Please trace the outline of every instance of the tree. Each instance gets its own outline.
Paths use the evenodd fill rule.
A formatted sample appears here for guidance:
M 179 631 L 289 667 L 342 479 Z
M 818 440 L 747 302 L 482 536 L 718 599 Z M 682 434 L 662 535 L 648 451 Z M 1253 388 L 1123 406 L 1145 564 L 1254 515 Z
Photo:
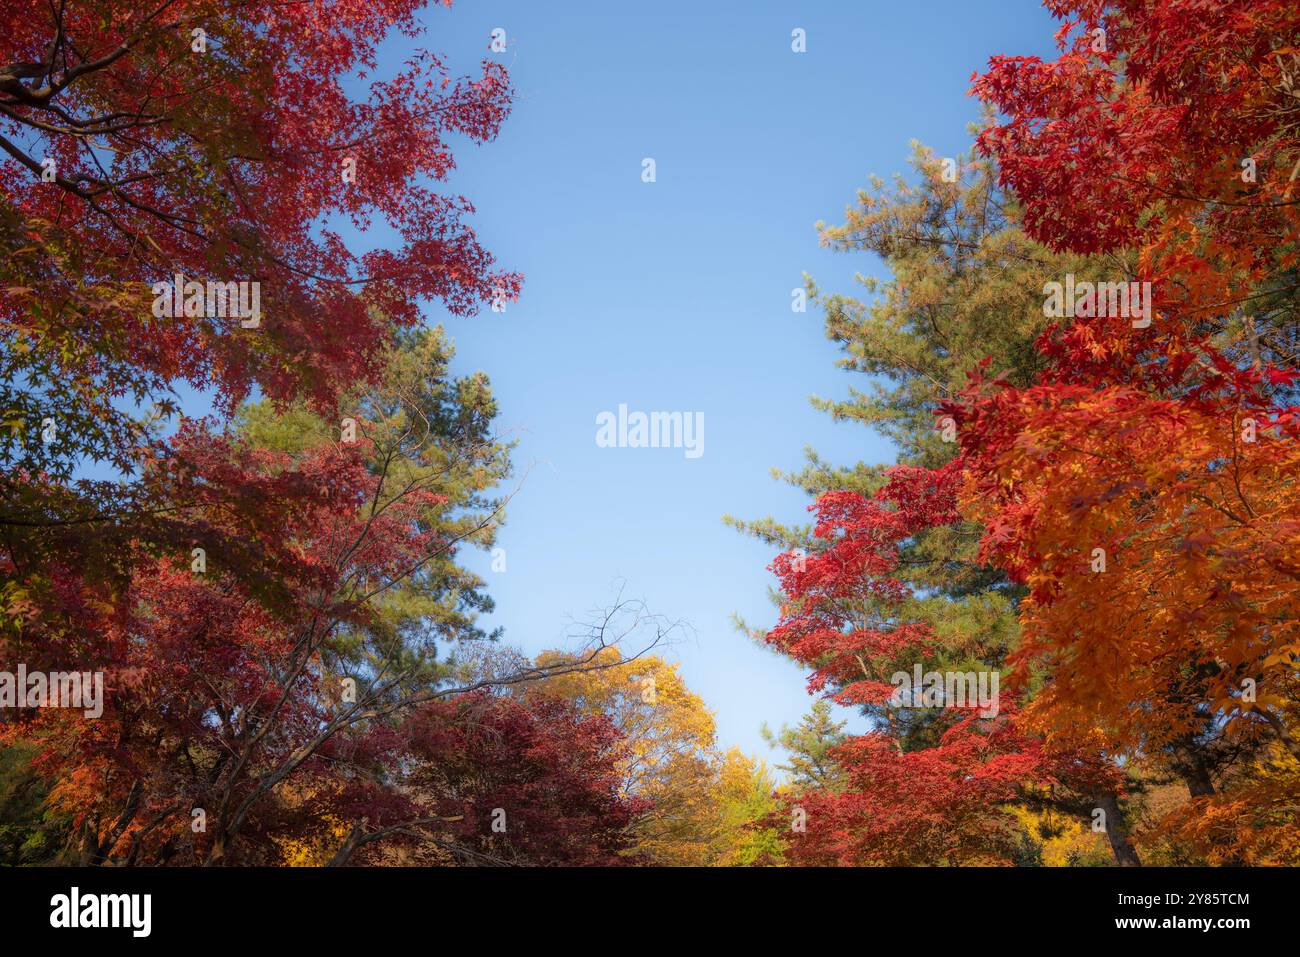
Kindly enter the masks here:
M 1033 344 L 1045 325 L 1034 289 L 1059 268 L 1092 269 L 1082 257 L 1058 257 L 1019 230 L 1017 204 L 996 186 L 997 170 L 989 161 L 960 156 L 954 183 L 944 176 L 944 163 L 917 143 L 911 160 L 920 181 L 914 185 L 900 177 L 891 188 L 874 178 L 871 191 L 861 191 L 839 227 L 818 224 L 822 243 L 838 250 L 873 252 L 883 259 L 894 277 L 888 281 L 860 280 L 872 299 L 822 294 L 809 279 L 809 292 L 824 306 L 826 335 L 843 348 L 842 368 L 872 376 L 870 390 L 851 387 L 847 401 L 813 400 L 839 420 L 861 422 L 888 436 L 898 446 L 898 462 L 919 469 L 945 469 L 957 449 L 955 423 L 937 416 L 938 405 L 964 387 L 967 377 L 990 353 L 1012 381 L 1030 383 L 1042 364 Z M 1021 592 L 1005 575 L 978 557 L 981 529 L 950 508 L 947 522 L 919 523 L 897 540 L 899 559 L 885 561 L 892 579 L 909 592 L 897 613 L 926 632 L 949 661 L 981 661 L 996 669 L 1017 640 L 1016 604 Z M 874 510 L 870 499 L 890 481 L 884 465 L 833 466 L 809 451 L 809 467 L 785 478 L 818 500 L 831 493 L 842 512 L 857 503 Z M 796 565 L 815 555 L 822 544 L 810 526 L 786 526 L 769 519 L 745 523 L 728 517 L 727 522 L 787 551 Z
M 925 670 L 999 674 L 1018 641 L 1017 605 L 1023 593 L 1017 583 L 978 553 L 982 527 L 958 509 L 962 478 L 955 419 L 937 413 L 992 353 L 1009 380 L 1030 384 L 1045 364 L 1033 345 L 1046 326 L 1037 289 L 1060 269 L 1092 275 L 1099 267 L 1085 257 L 1054 254 L 1022 233 L 1016 201 L 997 187 L 993 163 L 962 158 L 954 182 L 931 152 L 917 146 L 913 161 L 921 182 L 861 193 L 842 227 L 821 228 L 823 242 L 841 250 L 872 250 L 884 259 L 894 276 L 888 283 L 863 282 L 876 297 L 868 303 L 842 296 L 824 297 L 827 334 L 845 349 L 842 367 L 875 375 L 871 393 L 852 391 L 849 401 L 816 403 L 838 418 L 868 423 L 898 444 L 900 465 L 835 469 L 811 454 L 811 467 L 790 479 L 816 497 L 814 527 L 793 530 L 767 521 L 741 527 L 786 549 L 772 565 L 780 581 L 780 620 L 772 630 L 754 634 L 813 670 L 809 689 L 860 709 L 876 729 L 868 735 L 847 737 L 828 752 L 841 774 L 825 785 L 806 781 L 787 801 L 787 813 L 806 817 L 807 831 L 790 831 L 794 859 L 828 863 L 1016 860 L 1027 832 L 1015 812 L 1029 806 L 1080 820 L 1103 802 L 1115 823 L 1116 855 L 1132 856 L 1122 820 L 1123 777 L 1106 755 L 1085 749 L 1053 752 L 1013 718 L 1014 704 L 1003 698 L 1003 713 L 989 721 L 965 712 L 915 706 L 896 697 L 895 673 Z M 993 757 L 985 793 L 960 794 L 964 763 Z M 970 834 L 926 837 L 925 817 L 949 816 Z M 872 815 L 895 800 L 904 806 L 878 827 Z M 904 790 L 910 775 L 918 793 Z
M 493 402 L 482 377 L 448 378 L 446 338 L 434 333 L 407 336 L 389 352 L 385 385 L 356 398 L 356 441 L 335 442 L 332 427 L 300 408 L 278 416 L 265 408 L 248 410 L 240 432 L 218 432 L 192 421 L 171 441 L 179 454 L 153 462 L 140 481 L 155 502 L 189 512 L 182 531 L 199 535 L 160 555 L 139 544 L 131 551 L 125 592 L 114 589 L 66 553 L 47 552 L 27 576 L 47 589 L 35 595 L 35 611 L 6 636 L 4 657 L 48 670 L 80 658 L 105 674 L 104 714 L 92 722 L 65 710 L 26 711 L 2 733 L 37 747 L 34 765 L 51 783 L 50 805 L 72 819 L 83 863 L 276 862 L 284 859 L 288 839 L 326 839 L 338 825 L 366 817 L 374 826 L 348 838 L 357 848 L 424 819 L 400 786 L 399 767 L 434 726 L 413 719 L 423 708 L 452 722 L 459 711 L 432 705 L 589 665 L 604 643 L 600 627 L 591 632 L 589 652 L 556 669 L 525 667 L 462 682 L 454 662 L 440 661 L 435 640 L 480 642 L 473 614 L 486 605 L 476 580 L 454 561 L 462 544 L 488 544 L 503 503 L 487 494 L 506 473 L 506 449 L 492 437 Z M 594 724 L 569 727 L 576 752 L 591 758 L 596 791 L 600 790 L 599 756 L 614 745 Z M 525 732 L 543 717 L 502 705 L 483 719 Z M 510 760 L 513 744 L 485 759 Z M 415 816 L 394 821 L 403 808 Z
M 1020 616 L 1025 638 L 1016 655 L 1023 666 L 1040 659 L 1069 660 L 1037 697 L 1032 710 L 1051 714 L 1051 733 L 1059 737 L 1103 727 L 1113 746 L 1136 753 L 1169 744 L 1201 728 L 1207 709 L 1220 714 L 1229 733 L 1276 735 L 1290 748 L 1293 737 L 1275 708 L 1287 706 L 1297 643 L 1293 528 L 1298 527 L 1293 482 L 1300 461 L 1295 443 L 1276 440 L 1242 444 L 1230 423 L 1176 401 L 1150 399 L 1132 391 L 1052 387 L 1000 392 L 991 403 L 979 405 L 979 423 L 967 419 L 985 464 L 998 464 L 969 489 L 969 499 L 988 516 L 987 552 L 1032 589 Z
M 983 864 L 1012 861 L 1023 830 L 1012 805 L 1051 807 L 1080 815 L 1097 800 L 1106 800 L 1120 858 L 1129 853 L 1115 796 L 1122 788 L 1122 773 L 1090 740 L 1055 748 L 1022 725 L 1014 698 L 970 694 L 973 689 L 932 691 L 897 681 L 917 671 L 979 674 L 991 683 L 987 665 L 946 662 L 927 624 L 908 619 L 910 587 L 896 576 L 904 543 L 926 527 L 954 522 L 959 459 L 937 471 L 897 466 L 886 474 L 889 480 L 871 499 L 850 491 L 824 494 L 816 503 L 818 548 L 808 557 L 782 553 L 773 564 L 785 597 L 780 622 L 764 636 L 769 643 L 812 670 L 808 688 L 860 709 L 872 720 L 875 730 L 848 738 L 829 752 L 846 779 L 839 788 L 815 785 L 787 798 L 793 859 L 817 864 Z
M 414 36 L 420 0 L 383 0 L 369 5 L 227 4 L 210 0 L 52 4 L 23 0 L 0 13 L 0 148 L 5 154 L 0 220 L 5 252 L 0 294 L 5 346 L 0 386 L 6 423 L 0 454 L 11 469 L 67 475 L 79 455 L 110 461 L 125 472 L 136 466 L 136 447 L 147 440 L 134 408 L 165 401 L 173 383 L 211 389 L 223 409 L 231 410 L 255 387 L 276 401 L 305 396 L 325 410 L 348 384 L 380 375 L 388 325 L 414 326 L 422 301 L 439 300 L 461 315 L 495 295 L 514 296 L 519 278 L 496 272 L 463 219 L 473 208 L 464 198 L 436 194 L 419 180 L 443 180 L 455 163 L 446 138 L 459 134 L 479 142 L 493 138 L 508 110 L 512 91 L 501 66 L 486 60 L 479 78 L 451 79 L 439 57 L 422 51 L 390 78 L 371 80 L 364 100 L 348 95 L 347 79 L 377 70 L 376 49 L 392 28 Z M 157 315 L 154 285 L 180 275 L 184 281 L 259 283 L 261 321 L 215 314 L 186 291 L 185 315 Z M 401 248 L 353 252 L 335 225 L 344 218 L 363 228 L 378 219 L 393 229 Z M 55 417 L 61 439 L 43 443 L 40 422 Z
M 1157 842 L 1176 832 L 1207 859 L 1232 863 L 1267 841 L 1228 839 L 1222 820 L 1273 830 L 1277 847 L 1290 847 L 1292 826 L 1276 789 L 1253 784 L 1266 752 L 1290 748 L 1294 702 L 1290 563 L 1295 394 L 1294 297 L 1296 210 L 1289 171 L 1299 157 L 1294 116 L 1296 13 L 1284 4 L 1146 3 L 1049 3 L 1063 17 L 1058 61 L 996 56 L 974 87 L 994 112 L 978 140 L 1010 231 L 1024 241 L 1034 268 L 997 276 L 980 268 L 987 237 L 961 235 L 978 220 L 929 175 L 916 200 L 864 197 L 837 238 L 863 241 L 896 269 L 875 305 L 828 308 L 828 331 L 847 345 L 846 366 L 884 373 L 900 386 L 827 407 L 841 417 L 880 423 L 900 445 L 904 463 L 926 466 L 914 500 L 951 488 L 950 521 L 912 528 L 897 519 L 910 507 L 879 473 L 812 467 L 800 478 L 819 498 L 813 536 L 758 522 L 750 530 L 790 548 L 773 566 L 782 580 L 783 618 L 765 637 L 814 668 L 812 686 L 864 707 L 879 729 L 849 752 L 852 803 L 812 792 L 823 827 L 798 844 L 822 862 L 889 854 L 891 838 L 925 822 L 900 812 L 881 825 L 873 795 L 906 804 L 889 781 L 930 780 L 911 807 L 922 808 L 972 756 L 959 749 L 978 721 L 902 724 L 886 703 L 889 656 L 934 654 L 938 630 L 912 589 L 930 588 L 929 607 L 957 608 L 985 589 L 1020 621 L 999 630 L 1011 640 L 971 657 L 1008 670 L 1019 782 L 1011 808 L 1038 817 L 1045 789 L 1082 814 L 1088 797 L 1109 817 L 1108 836 L 1120 863 L 1137 861 L 1123 814 L 1121 777 L 1182 779 L 1192 799 L 1138 839 Z M 1130 311 L 1084 307 L 1045 324 L 1047 281 L 1148 288 Z M 970 820 L 974 844 L 955 847 L 953 860 L 1017 853 L 985 819 Z M 988 349 L 963 338 L 972 302 L 1002 307 Z M 932 411 L 959 447 L 919 446 L 914 422 Z M 937 269 L 926 262 L 925 246 L 970 251 L 967 268 Z M 953 358 L 968 360 L 959 383 L 945 378 Z M 1273 759 L 1270 779 L 1284 787 L 1290 776 Z M 1058 779 L 1056 761 L 1075 760 Z M 874 836 L 854 845 L 855 828 Z M 953 274 L 971 283 L 958 294 Z
M 545 679 L 536 690 L 569 701 L 588 715 L 608 717 L 626 740 L 626 752 L 620 768 L 621 793 L 644 802 L 644 809 L 633 824 L 633 838 L 625 853 L 658 865 L 705 865 L 711 860 L 717 827 L 715 721 L 700 697 L 689 690 L 675 665 L 655 656 L 624 661 L 617 646 L 603 650 L 596 661 L 611 667 Z M 537 658 L 538 667 L 551 667 L 571 660 L 571 656 L 550 651 Z
M 782 863 L 784 852 L 779 830 L 768 823 L 779 804 L 776 783 L 765 764 L 746 755 L 736 748 L 731 748 L 722 757 L 716 785 L 720 824 L 715 856 L 711 862 L 714 866 L 750 866 Z
M 830 704 L 824 700 L 815 701 L 810 712 L 793 728 L 784 725 L 778 734 L 773 734 L 765 725 L 762 729 L 764 740 L 772 747 L 780 746 L 788 755 L 788 763 L 776 766 L 788 774 L 790 786 L 797 793 L 815 789 L 833 791 L 842 790 L 844 783 L 844 771 L 835 760 L 833 751 L 847 740 L 843 730 L 846 723 L 833 721 Z
M 1136 322 L 1125 311 L 1089 309 L 1046 330 L 1038 345 L 1048 364 L 1030 387 L 981 373 L 943 409 L 958 421 L 967 472 L 962 504 L 986 524 L 982 553 L 1032 590 L 1023 607 L 1019 674 L 1039 673 L 1044 689 L 1029 707 L 1027 719 L 1057 739 L 1102 734 L 1107 746 L 1158 773 L 1178 776 L 1192 799 L 1151 836 L 1190 835 L 1192 850 L 1217 863 L 1254 855 L 1261 843 L 1289 848 L 1296 822 L 1255 779 L 1279 748 L 1293 751 L 1295 650 L 1290 625 L 1296 584 L 1289 559 L 1295 476 L 1295 164 L 1300 155 L 1295 118 L 1295 45 L 1300 19 L 1287 3 L 1052 3 L 1067 22 L 1058 34 L 1060 58 L 995 57 L 974 90 L 1003 114 L 978 140 L 1025 211 L 1025 231 L 1055 249 L 1094 253 L 1113 261 L 1112 280 L 1150 283 L 1150 310 Z M 1222 828 L 1226 819 L 1272 836 L 1241 838 Z
M 492 139 L 513 95 L 503 68 L 485 60 L 480 77 L 452 78 L 440 58 L 424 51 L 355 98 L 353 81 L 377 70 L 377 48 L 393 28 L 414 36 L 420 2 L 276 6 L 159 0 L 151 5 L 19 3 L 0 14 L 0 140 L 6 184 L 0 188 L 0 313 L 3 317 L 0 545 L 0 650 L 35 669 L 90 669 L 106 676 L 105 715 L 92 723 L 61 713 L 20 713 L 0 734 L 31 745 L 52 806 L 70 817 L 83 863 L 278 861 L 286 838 L 337 828 L 340 812 L 325 805 L 341 773 L 382 780 L 387 745 L 412 707 L 532 677 L 531 669 L 459 686 L 433 642 L 484 638 L 473 618 L 491 603 L 454 557 L 461 544 L 489 544 L 502 504 L 489 493 L 507 471 L 507 449 L 489 434 L 495 410 L 484 378 L 449 379 L 445 337 L 412 331 L 431 300 L 460 316 L 518 293 L 518 276 L 498 272 L 465 221 L 473 206 L 430 188 L 455 166 L 448 138 Z M 209 393 L 216 415 L 166 428 L 182 384 Z M 363 229 L 377 220 L 396 235 L 396 248 L 351 249 L 338 228 L 344 217 Z M 90 459 L 116 469 L 121 481 L 73 477 Z M 264 403 L 237 418 L 238 405 L 255 392 Z M 379 786 L 370 792 L 379 809 L 396 796 Z
M 153 499 L 156 489 L 136 481 L 166 461 L 175 472 L 198 470 L 177 460 L 193 446 L 162 441 L 163 425 L 179 411 L 175 386 L 207 391 L 224 418 L 255 390 L 282 410 L 297 401 L 334 424 L 342 395 L 382 378 L 394 329 L 414 327 L 422 303 L 435 299 L 459 315 L 492 297 L 515 295 L 519 277 L 498 273 L 463 219 L 473 209 L 465 199 L 433 193 L 420 179 L 443 180 L 454 164 L 447 137 L 491 140 L 508 111 L 512 91 L 501 66 L 485 61 L 481 77 L 452 80 L 439 58 L 423 52 L 389 79 L 374 79 L 363 101 L 348 95 L 350 74 L 375 70 L 375 51 L 391 28 L 415 33 L 416 0 L 384 0 L 380 4 L 282 5 L 159 0 L 155 3 L 10 4 L 0 17 L 0 131 L 4 184 L 0 189 L 0 337 L 0 462 L 0 610 L 8 617 L 30 616 L 44 585 L 30 576 L 48 554 L 63 553 L 119 590 L 126 587 L 133 548 L 168 550 L 205 532 L 184 527 L 201 506 Z M 378 217 L 396 232 L 401 248 L 353 252 L 335 227 L 342 216 L 363 227 Z M 181 278 L 182 310 L 165 311 L 155 285 Z M 228 283 L 243 284 L 259 315 L 234 316 Z M 90 459 L 118 471 L 121 481 L 70 477 Z
M 629 842 L 623 853 L 630 859 L 658 866 L 704 866 L 747 865 L 766 861 L 780 854 L 774 832 L 760 824 L 772 810 L 775 785 L 765 767 L 734 748 L 723 754 L 717 748 L 714 718 L 700 697 L 688 689 L 675 664 L 653 655 L 623 658 L 618 646 L 604 648 L 593 660 L 595 667 L 546 678 L 529 687 L 528 694 L 551 695 L 571 704 L 587 715 L 609 719 L 623 737 L 625 749 L 618 769 L 620 793 L 628 800 L 640 802 L 641 809 L 629 827 Z M 551 668 L 571 662 L 573 656 L 549 651 L 537 657 L 538 668 Z
M 610 866 L 626 862 L 630 826 L 645 802 L 625 794 L 618 785 L 625 741 L 607 717 L 586 715 L 564 701 L 543 695 L 493 696 L 481 691 L 446 702 L 436 702 L 412 713 L 402 731 L 409 758 L 396 763 L 404 769 L 401 794 L 410 806 L 387 809 L 380 818 L 363 817 L 335 853 L 335 861 L 345 861 L 364 843 L 397 834 L 419 849 L 433 847 L 461 863 Z M 374 801 L 363 792 L 353 815 L 372 809 Z
M 987 72 L 975 78 L 974 92 L 1006 116 L 980 134 L 979 147 L 998 161 L 999 179 L 1023 203 L 1026 232 L 1054 248 L 1101 253 L 1114 261 L 1112 269 L 1151 282 L 1155 326 L 1130 328 L 1125 316 L 1105 316 L 1072 323 L 1045 342 L 1057 378 L 1070 383 L 1113 384 L 1186 392 L 1221 387 L 1214 355 L 1223 354 L 1233 366 L 1254 368 L 1253 387 L 1294 399 L 1297 207 L 1294 195 L 1300 144 L 1295 108 L 1300 100 L 1300 61 L 1293 50 L 1300 28 L 1294 4 L 1175 1 L 1155 6 L 1129 0 L 1107 3 L 1088 1 L 1050 3 L 1055 14 L 1071 18 L 1056 35 L 1062 55 L 1050 63 L 1034 57 L 993 57 Z

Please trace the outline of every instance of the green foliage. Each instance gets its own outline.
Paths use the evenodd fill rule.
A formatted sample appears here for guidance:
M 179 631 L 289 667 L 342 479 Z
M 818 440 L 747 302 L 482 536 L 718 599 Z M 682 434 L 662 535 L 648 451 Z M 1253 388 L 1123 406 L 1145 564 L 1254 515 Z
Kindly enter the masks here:
M 453 379 L 448 370 L 455 349 L 442 326 L 433 329 L 398 332 L 385 357 L 385 375 L 380 386 L 358 391 L 340 403 L 343 417 L 355 419 L 358 438 L 371 443 L 369 462 L 372 474 L 383 477 L 374 500 L 378 511 L 416 488 L 432 491 L 436 498 L 421 509 L 420 523 L 439 532 L 447 544 L 415 573 L 397 584 L 377 582 L 370 585 L 372 607 L 379 612 L 363 631 L 341 627 L 331 642 L 339 670 L 363 683 L 366 675 L 410 669 L 414 683 L 436 684 L 450 675 L 452 662 L 439 662 L 436 641 L 481 641 L 496 637 L 480 630 L 476 618 L 494 607 L 481 578 L 460 565 L 456 556 L 463 545 L 490 549 L 503 518 L 504 500 L 495 494 L 496 487 L 510 475 L 510 443 L 499 441 L 492 431 L 497 407 L 484 373 Z M 324 421 L 303 402 L 279 408 L 265 401 L 241 408 L 238 429 L 255 445 L 296 455 L 323 442 L 339 441 L 343 425 Z
M 844 773 L 830 752 L 845 741 L 844 722 L 833 721 L 830 703 L 820 699 L 813 704 L 811 712 L 803 717 L 795 727 L 784 726 L 775 734 L 765 724 L 762 729 L 763 739 L 772 747 L 781 747 L 788 755 L 786 762 L 776 766 L 788 774 L 790 785 L 797 794 L 812 789 L 840 790 L 845 782 Z
M 845 399 L 812 398 L 813 405 L 838 420 L 864 424 L 890 439 L 897 449 L 896 463 L 936 469 L 952 458 L 958 446 L 936 418 L 938 404 L 951 398 L 984 359 L 1015 383 L 1030 383 L 1043 364 L 1033 344 L 1045 326 L 1040 291 L 1044 283 L 1071 271 L 1089 274 L 1088 259 L 1058 255 L 1024 236 L 1016 204 L 997 187 L 995 166 L 987 160 L 959 156 L 956 182 L 945 182 L 942 163 L 930 149 L 913 143 L 914 184 L 900 176 L 890 185 L 876 177 L 846 210 L 843 225 L 817 224 L 822 244 L 837 251 L 874 253 L 884 261 L 892 278 L 857 277 L 865 296 L 823 293 L 811 277 L 806 282 L 810 299 L 822 305 L 826 335 L 842 349 L 839 368 L 868 377 L 864 386 L 851 386 Z M 979 527 L 967 522 L 929 528 L 905 543 L 898 576 L 918 594 L 900 613 L 907 619 L 927 623 L 939 638 L 944 659 L 1000 662 L 1017 638 L 1016 604 L 1020 593 L 1001 573 L 978 562 Z M 884 471 L 895 463 L 834 465 L 808 447 L 803 469 L 773 475 L 815 498 L 828 491 L 848 490 L 871 496 L 884 482 Z M 785 525 L 770 517 L 749 521 L 725 516 L 726 523 L 781 550 L 816 547 L 808 525 Z
M 776 795 L 776 784 L 765 763 L 748 757 L 736 749 L 731 749 L 722 759 L 718 783 L 720 828 L 722 835 L 719 851 L 714 863 L 723 866 L 748 866 L 780 864 L 783 859 L 783 849 L 780 833 L 768 823 L 779 805 Z
M 34 747 L 18 742 L 0 749 L 0 866 L 40 865 L 70 863 L 63 859 L 69 826 L 67 820 L 46 810 L 47 787 L 30 768 Z

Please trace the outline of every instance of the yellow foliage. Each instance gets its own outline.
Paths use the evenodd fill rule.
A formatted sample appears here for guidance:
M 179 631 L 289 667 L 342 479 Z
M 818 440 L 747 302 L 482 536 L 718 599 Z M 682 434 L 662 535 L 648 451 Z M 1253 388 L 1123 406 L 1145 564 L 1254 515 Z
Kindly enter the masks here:
M 1155 830 L 1207 864 L 1246 866 L 1297 866 L 1300 862 L 1300 763 L 1287 749 L 1275 743 L 1247 768 L 1224 783 L 1220 792 L 1212 796 L 1192 798 L 1159 821 Z
M 627 854 L 652 864 L 672 866 L 703 866 L 725 863 L 747 863 L 743 846 L 748 839 L 746 809 L 762 812 L 761 802 L 754 799 L 755 787 L 771 786 L 765 768 L 735 750 L 721 756 L 716 749 L 714 716 L 679 674 L 679 666 L 652 655 L 624 661 L 617 647 L 603 649 L 588 667 L 539 681 L 531 692 L 563 696 L 589 714 L 606 714 L 625 737 L 628 750 L 622 769 L 624 794 L 652 800 L 654 807 L 635 824 L 633 845 Z M 537 666 L 553 666 L 570 658 L 555 651 L 538 656 Z
M 1073 866 L 1086 863 L 1109 863 L 1112 855 L 1104 834 L 1094 833 L 1085 822 L 1048 811 L 1036 812 L 1021 806 L 1014 806 L 1009 809 L 1034 840 L 1041 844 L 1043 866 L 1053 867 Z

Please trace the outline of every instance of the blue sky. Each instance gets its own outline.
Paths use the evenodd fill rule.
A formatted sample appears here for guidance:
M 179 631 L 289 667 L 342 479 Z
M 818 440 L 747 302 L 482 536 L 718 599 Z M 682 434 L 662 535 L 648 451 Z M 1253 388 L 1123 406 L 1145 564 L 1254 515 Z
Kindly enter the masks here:
M 568 622 L 610 602 L 619 587 L 655 612 L 691 623 L 693 635 L 666 650 L 717 715 L 719 740 L 772 760 L 758 728 L 795 722 L 811 706 L 802 669 L 757 646 L 730 624 L 734 612 L 759 625 L 771 624 L 769 548 L 721 524 L 722 514 L 801 520 L 807 499 L 769 476 L 771 467 L 798 468 L 806 444 L 838 462 L 890 460 L 889 444 L 860 427 L 832 422 L 807 404 L 809 395 L 842 396 L 850 384 L 815 310 L 793 314 L 790 294 L 807 271 L 827 290 L 850 290 L 855 272 L 883 275 L 878 259 L 819 250 L 813 223 L 836 222 L 868 175 L 904 172 L 912 138 L 946 155 L 965 150 L 978 105 L 966 96 L 970 74 L 995 53 L 1048 53 L 1053 22 L 1033 0 L 903 3 L 533 3 L 464 1 L 426 11 L 427 37 L 390 43 L 386 55 L 416 44 L 444 53 L 459 73 L 487 55 L 491 30 L 504 28 L 518 101 L 499 139 L 482 147 L 460 146 L 450 186 L 477 204 L 476 229 L 504 266 L 525 274 L 524 295 L 504 313 L 457 320 L 430 308 L 430 321 L 445 321 L 457 344 L 457 372 L 487 371 L 501 405 L 501 427 L 519 438 L 516 467 L 527 476 L 500 536 L 508 570 L 492 574 L 485 556 L 468 562 L 485 573 L 507 641 L 531 652 L 562 645 Z M 688 460 L 681 449 L 598 448 L 595 439 L 597 413 L 629 409 L 704 412 L 704 455 Z M 791 52 L 791 30 L 806 30 L 807 53 Z M 656 159 L 656 183 L 640 179 L 645 156 Z

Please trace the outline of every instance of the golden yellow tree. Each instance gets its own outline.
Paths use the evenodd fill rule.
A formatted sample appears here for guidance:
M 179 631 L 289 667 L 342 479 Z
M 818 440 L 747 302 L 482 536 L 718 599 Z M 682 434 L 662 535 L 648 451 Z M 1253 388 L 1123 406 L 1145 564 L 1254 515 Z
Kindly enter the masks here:
M 528 692 L 561 695 L 589 713 L 607 715 L 627 739 L 628 753 L 623 766 L 623 786 L 627 795 L 648 799 L 654 806 L 637 820 L 629 855 L 653 865 L 690 866 L 751 863 L 759 852 L 747 850 L 754 839 L 749 825 L 767 812 L 773 785 L 766 768 L 736 750 L 721 755 L 716 748 L 714 717 L 700 697 L 688 688 L 676 665 L 653 655 L 624 660 L 616 646 L 603 649 L 592 663 L 598 667 L 547 677 Z M 554 666 L 566 658 L 559 652 L 545 652 L 537 658 L 537 666 Z
M 765 762 L 747 755 L 733 747 L 723 755 L 719 767 L 717 794 L 719 820 L 712 863 L 719 866 L 743 866 L 780 862 L 782 858 L 782 838 L 775 828 L 760 824 L 778 809 L 777 785 Z

